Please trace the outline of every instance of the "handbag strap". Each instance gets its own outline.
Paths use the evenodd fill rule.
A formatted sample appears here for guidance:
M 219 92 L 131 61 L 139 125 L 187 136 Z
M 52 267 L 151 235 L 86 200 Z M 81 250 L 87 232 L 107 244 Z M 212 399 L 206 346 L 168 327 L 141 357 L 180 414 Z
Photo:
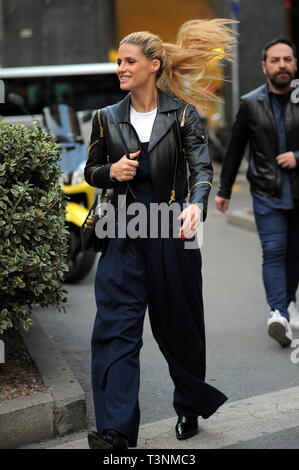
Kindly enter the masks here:
M 109 113 L 112 120 L 115 126 L 117 132 L 121 141 L 123 146 L 124 152 L 127 158 L 130 159 L 130 153 L 129 151 L 123 135 L 120 128 L 118 121 L 116 119 L 113 108 L 109 106 L 107 106 L 108 113 Z

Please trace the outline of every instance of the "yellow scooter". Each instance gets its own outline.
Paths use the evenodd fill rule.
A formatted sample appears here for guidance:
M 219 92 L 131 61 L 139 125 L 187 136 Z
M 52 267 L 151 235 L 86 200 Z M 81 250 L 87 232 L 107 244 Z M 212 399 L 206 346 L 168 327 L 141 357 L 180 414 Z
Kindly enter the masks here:
M 66 210 L 66 224 L 69 234 L 69 245 L 68 260 L 69 270 L 65 275 L 65 282 L 74 283 L 80 280 L 86 276 L 92 268 L 96 254 L 93 252 L 83 251 L 81 245 L 80 228 L 86 218 L 94 200 L 95 194 L 95 188 L 90 187 L 85 181 L 77 184 L 62 185 L 62 190 L 69 196 L 70 200 L 67 205 Z

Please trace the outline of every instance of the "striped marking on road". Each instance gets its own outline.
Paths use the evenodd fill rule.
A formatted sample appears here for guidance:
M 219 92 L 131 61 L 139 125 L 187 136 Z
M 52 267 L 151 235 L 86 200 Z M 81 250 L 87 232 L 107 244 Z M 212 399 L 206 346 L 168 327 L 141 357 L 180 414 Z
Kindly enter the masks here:
M 232 189 L 232 193 L 237 193 L 241 191 L 242 187 L 240 184 L 237 184 L 233 185 Z
M 178 441 L 175 436 L 174 429 L 176 422 L 176 418 L 170 418 L 142 425 L 140 429 L 138 448 L 149 449 L 212 449 L 221 448 L 255 439 L 263 436 L 299 426 L 299 386 L 290 388 L 241 400 L 228 403 L 224 405 L 211 417 L 207 420 L 199 419 L 200 433 L 195 437 L 182 441 Z M 88 448 L 87 439 L 82 439 L 54 447 L 51 449 L 83 449 Z

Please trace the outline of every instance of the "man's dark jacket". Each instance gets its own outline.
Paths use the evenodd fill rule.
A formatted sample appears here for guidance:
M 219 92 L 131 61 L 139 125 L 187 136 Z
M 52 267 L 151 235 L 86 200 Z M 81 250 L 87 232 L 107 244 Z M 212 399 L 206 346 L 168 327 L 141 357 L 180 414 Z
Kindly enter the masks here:
M 263 85 L 242 97 L 238 114 L 233 125 L 232 131 L 223 162 L 218 196 L 230 199 L 232 189 L 248 140 L 250 144 L 249 161 L 247 175 L 252 192 L 281 198 L 282 168 L 276 163 L 276 158 L 279 154 L 278 145 L 278 134 L 269 96 L 267 85 Z M 285 121 L 286 151 L 294 151 L 297 164 L 296 168 L 288 170 L 291 175 L 291 189 L 293 199 L 299 199 L 299 105 L 292 102 L 290 97 L 285 109 Z
M 158 202 L 170 202 L 173 188 L 175 188 L 175 200 L 181 200 L 187 196 L 189 185 L 191 203 L 202 203 L 205 218 L 208 198 L 211 186 L 213 172 L 208 150 L 208 146 L 199 116 L 195 108 L 175 98 L 171 97 L 158 89 L 158 98 L 157 113 L 149 143 L 149 166 L 154 192 Z M 111 118 L 107 113 L 107 109 L 103 108 L 94 117 L 88 158 L 85 169 L 85 179 L 91 185 L 103 189 L 114 188 L 115 195 L 122 194 L 125 190 L 127 183 L 115 181 L 113 182 L 110 177 L 110 166 L 124 155 L 124 151 L 122 143 Z M 135 130 L 130 121 L 130 92 L 122 101 L 112 106 L 116 117 L 130 153 L 136 152 L 140 147 L 139 139 Z M 190 173 L 188 182 L 187 163 Z

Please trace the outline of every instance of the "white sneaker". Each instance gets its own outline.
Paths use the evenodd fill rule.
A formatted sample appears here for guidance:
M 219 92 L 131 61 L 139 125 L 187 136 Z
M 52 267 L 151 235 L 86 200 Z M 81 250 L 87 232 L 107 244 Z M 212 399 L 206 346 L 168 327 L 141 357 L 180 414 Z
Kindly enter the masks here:
M 280 314 L 279 310 L 275 310 L 270 312 L 270 317 L 267 322 L 268 334 L 279 343 L 282 347 L 290 346 L 293 338 L 291 328 L 288 321 L 285 317 Z
M 289 303 L 288 310 L 289 316 L 290 318 L 289 323 L 292 329 L 297 330 L 299 330 L 299 313 L 294 302 L 293 301 Z

